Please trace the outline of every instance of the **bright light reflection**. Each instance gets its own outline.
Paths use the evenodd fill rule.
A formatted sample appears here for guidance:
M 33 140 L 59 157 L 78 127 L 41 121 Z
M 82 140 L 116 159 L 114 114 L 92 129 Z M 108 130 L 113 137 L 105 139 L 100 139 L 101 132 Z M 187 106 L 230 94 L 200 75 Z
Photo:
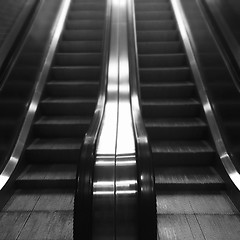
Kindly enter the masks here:
M 137 184 L 137 181 L 135 180 L 123 180 L 121 181 L 117 181 L 116 184 L 117 187 L 129 187 L 129 186 Z
M 114 187 L 114 182 L 112 181 L 98 181 L 94 183 L 93 186 L 96 187 Z
M 136 161 L 134 160 L 129 160 L 125 161 L 118 161 L 116 162 L 116 166 L 132 166 L 136 165 Z M 115 165 L 115 161 L 111 161 L 99 160 L 100 161 L 96 161 L 96 166 L 113 166 Z M 118 158 L 119 160 L 119 157 Z
M 37 104 L 34 102 L 33 101 L 30 105 L 29 110 L 30 113 L 35 113 L 37 108 Z
M 113 195 L 114 193 L 114 191 L 95 191 L 94 190 L 93 195 Z
M 96 161 L 96 166 L 114 166 L 115 165 L 115 161 L 106 161 L 102 160 L 100 161 Z
M 137 193 L 137 191 L 135 190 L 120 190 L 116 191 L 116 194 L 119 195 L 132 195 Z M 114 191 L 95 191 L 94 190 L 93 195 L 113 195 L 114 193 Z
M 1 176 L 0 174 L 0 190 L 4 187 L 9 178 L 9 177 L 2 174 Z
M 118 161 L 116 162 L 116 166 L 131 166 L 136 165 L 136 161 L 134 160 L 130 160 L 126 161 Z
M 132 195 L 137 193 L 137 191 L 135 190 L 120 190 L 116 191 L 116 194 L 119 195 Z

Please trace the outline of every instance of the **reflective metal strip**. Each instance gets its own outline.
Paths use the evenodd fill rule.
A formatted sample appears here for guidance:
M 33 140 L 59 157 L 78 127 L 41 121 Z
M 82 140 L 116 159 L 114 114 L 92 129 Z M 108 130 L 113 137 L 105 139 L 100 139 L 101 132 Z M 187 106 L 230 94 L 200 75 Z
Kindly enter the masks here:
M 205 87 L 203 83 L 201 74 L 199 70 L 198 64 L 195 58 L 194 54 L 195 50 L 193 44 L 192 46 L 188 35 L 191 32 L 186 30 L 186 25 L 189 29 L 187 21 L 183 12 L 182 6 L 179 0 L 170 0 L 172 4 L 178 25 L 185 47 L 189 60 L 194 77 L 195 81 L 207 119 L 210 128 L 215 144 L 217 151 L 222 162 L 229 176 L 236 187 L 240 191 L 240 175 L 233 163 L 229 154 L 228 153 L 224 143 L 214 115 L 213 110 L 208 97 Z
M 112 12 L 111 35 L 108 76 L 107 97 L 103 119 L 98 138 L 96 149 L 96 160 L 94 172 L 93 195 L 93 239 L 115 239 L 124 235 L 124 237 L 134 239 L 133 236 L 136 236 L 136 231 L 135 224 L 137 223 L 135 206 L 137 206 L 137 186 L 136 167 L 135 142 L 131 110 L 130 95 L 129 72 L 128 47 L 127 10 L 127 0 L 112 0 Z M 99 219 L 99 215 L 105 216 Z
M 3 188 L 11 176 L 21 156 L 33 121 L 37 108 L 48 74 L 54 55 L 58 42 L 62 32 L 67 14 L 70 6 L 71 0 L 64 0 L 61 5 L 59 13 L 55 21 L 53 29 L 53 37 L 50 45 L 49 50 L 44 63 L 43 68 L 39 76 L 38 82 L 30 104 L 22 127 L 18 138 L 11 156 L 0 176 L 0 190 Z

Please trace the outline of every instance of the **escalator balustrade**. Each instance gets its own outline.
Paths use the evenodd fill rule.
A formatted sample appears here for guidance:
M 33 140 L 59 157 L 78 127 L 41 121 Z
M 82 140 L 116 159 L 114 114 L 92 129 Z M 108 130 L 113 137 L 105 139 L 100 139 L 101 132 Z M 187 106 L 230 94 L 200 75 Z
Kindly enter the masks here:
M 73 0 L 71 4 L 62 35 L 58 45 L 43 94 L 37 110 L 37 115 L 34 122 L 24 156 L 25 167 L 16 180 L 14 193 L 1 212 L 0 221 L 2 228 L 0 232 L 0 239 L 73 239 L 72 232 L 74 187 L 76 172 L 76 164 L 79 158 L 81 143 L 88 128 L 92 118 L 97 100 L 101 74 L 101 67 L 103 52 L 103 41 L 104 33 L 106 0 Z
M 194 81 L 171 4 L 169 0 L 149 1 L 135 0 L 136 24 L 139 68 L 141 100 L 143 117 L 150 142 L 154 163 L 157 194 L 158 232 L 160 239 L 239 239 L 240 220 L 238 211 L 225 192 L 225 184 L 216 169 L 218 157 L 211 139 L 210 133 L 203 109 Z

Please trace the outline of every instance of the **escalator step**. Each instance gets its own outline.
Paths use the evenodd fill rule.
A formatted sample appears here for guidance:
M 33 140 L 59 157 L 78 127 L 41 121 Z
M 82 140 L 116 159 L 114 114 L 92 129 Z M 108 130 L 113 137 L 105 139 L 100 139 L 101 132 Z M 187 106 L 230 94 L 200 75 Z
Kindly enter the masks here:
M 136 10 L 139 11 L 157 11 L 157 10 L 161 11 L 165 10 L 169 10 L 171 9 L 171 5 L 170 4 L 166 2 L 162 2 L 161 4 L 161 2 L 157 3 L 152 2 L 146 3 L 148 2 L 137 3 L 136 1 Z
M 169 20 L 173 19 L 173 16 L 171 11 L 149 11 L 145 12 L 143 11 L 141 12 L 136 12 L 136 21 L 140 21 L 144 20 L 145 21 L 162 20 Z
M 156 84 L 158 83 L 146 84 L 141 84 L 141 96 L 143 100 L 158 99 L 165 99 L 163 98 L 169 99 L 178 98 L 182 99 L 187 98 L 192 98 L 194 97 L 196 93 L 194 84 L 191 82 L 187 82 L 183 83 L 162 83 Z
M 28 165 L 26 168 L 17 179 L 16 181 L 17 187 L 22 189 L 25 188 L 60 188 L 74 188 L 75 179 L 76 173 L 76 166 L 73 164 L 36 164 L 32 165 Z
M 105 13 L 102 11 L 94 11 L 90 10 L 92 11 L 80 10 L 82 11 L 71 11 L 68 16 L 68 19 L 71 20 L 86 20 L 84 19 L 91 20 L 89 19 L 94 20 L 101 20 L 105 18 Z
M 54 55 L 56 56 L 55 57 L 54 62 L 56 66 L 100 66 L 101 62 L 101 54 L 99 53 L 58 53 Z
M 83 67 L 72 67 L 68 66 L 70 67 L 53 67 L 50 74 L 52 80 L 65 81 L 66 81 L 66 79 L 70 81 L 72 80 L 75 81 L 98 81 L 100 76 L 101 68 L 99 67 L 94 66 L 88 67 L 87 66 Z
M 187 66 L 187 59 L 185 54 L 163 54 L 155 55 L 157 54 L 150 55 L 152 54 L 148 54 L 140 55 L 139 53 L 139 66 L 141 69 L 144 68 L 152 68 L 171 67 L 182 67 Z
M 77 97 L 79 96 L 88 98 L 91 97 L 95 99 L 96 98 L 97 98 L 99 86 L 99 84 L 100 83 L 91 81 L 92 82 L 88 82 L 80 81 L 82 82 L 72 81 L 59 81 L 61 82 L 55 81 L 51 81 L 47 83 L 46 92 L 49 97 L 61 97 L 59 96 L 66 97 Z
M 145 120 L 145 124 L 148 134 L 149 138 L 154 141 L 158 139 L 161 140 L 195 140 L 200 140 L 206 138 L 208 127 L 207 129 L 207 124 L 200 119 L 194 118 L 188 118 L 182 119 L 174 118 L 170 118 L 166 119 L 163 118 L 159 119 L 147 119 Z
M 161 42 L 171 41 L 175 41 L 179 40 L 179 35 L 177 31 L 175 30 L 171 30 L 165 31 L 167 30 L 164 30 L 160 31 L 137 31 L 138 41 L 139 42 L 145 42 L 147 41 L 156 42 L 163 41 Z
M 70 98 L 47 98 L 43 100 L 42 100 L 40 104 L 40 109 L 41 113 L 47 115 L 51 116 L 56 115 L 80 115 L 84 116 L 89 114 L 92 115 L 94 111 L 96 104 L 97 100 L 89 98 L 90 99 Z
M 171 166 L 196 166 L 211 165 L 213 161 L 215 156 L 215 152 L 213 148 L 205 141 L 152 141 L 152 148 L 153 158 L 156 166 L 168 165 Z
M 84 41 L 82 40 L 89 41 L 101 41 L 102 39 L 102 31 L 100 30 L 65 30 L 62 36 L 62 39 L 65 41 Z
M 167 54 L 176 53 L 181 53 L 183 50 L 183 48 L 180 42 L 178 41 L 174 42 L 139 42 L 138 45 L 138 53 L 141 54 L 164 54 L 169 53 Z
M 61 41 L 58 48 L 58 52 L 63 53 L 100 53 L 102 48 L 102 42 L 100 41 Z
M 191 77 L 192 77 L 190 69 L 187 67 L 183 68 L 183 67 L 180 68 L 162 68 L 156 69 L 158 68 L 150 69 L 151 68 L 145 69 L 141 69 L 139 70 L 141 83 L 142 82 L 144 83 L 149 82 L 155 82 L 159 83 L 160 82 L 165 83 L 174 82 L 178 82 L 191 81 Z
M 62 163 L 69 164 L 76 163 L 76 162 L 79 158 L 80 150 L 82 139 L 78 138 L 59 138 L 55 139 L 36 139 L 27 147 L 26 152 L 26 158 L 29 163 Z
M 154 117 L 194 117 L 197 115 L 199 115 L 202 109 L 200 102 L 194 99 L 189 99 L 183 100 L 179 99 L 174 99 L 172 100 L 165 100 L 159 101 L 161 100 L 143 101 L 142 104 L 142 108 L 144 118 L 145 116 L 149 118 Z
M 155 169 L 155 180 L 157 189 L 161 191 L 168 190 L 177 190 L 181 189 L 182 190 L 219 190 L 224 189 L 224 182 L 215 170 L 214 168 L 210 167 L 163 167 Z
M 49 117 L 44 116 L 39 119 L 39 120 L 35 122 L 33 131 L 35 136 L 43 138 L 51 138 L 60 137 L 64 138 L 71 137 L 76 137 L 83 138 L 88 129 L 91 119 L 89 118 L 81 118 L 81 116 L 71 116 L 57 117 L 59 116 Z
M 69 30 L 98 30 L 103 29 L 104 25 L 104 22 L 100 20 L 97 21 L 93 20 L 70 20 L 66 22 L 66 29 Z
M 102 2 L 73 2 L 70 8 L 70 11 L 88 10 L 93 11 L 103 11 L 104 13 L 105 8 L 105 4 L 104 2 L 100 3 Z
M 163 20 L 159 21 L 138 21 L 136 26 L 136 30 L 139 31 L 145 31 L 162 30 L 176 30 L 176 22 L 172 20 Z

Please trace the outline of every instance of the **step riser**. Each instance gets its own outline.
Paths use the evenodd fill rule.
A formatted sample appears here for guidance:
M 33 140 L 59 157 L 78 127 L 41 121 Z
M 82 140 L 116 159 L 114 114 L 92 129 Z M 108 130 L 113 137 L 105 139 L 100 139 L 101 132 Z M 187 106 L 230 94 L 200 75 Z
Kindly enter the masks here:
M 142 68 L 158 68 L 177 67 L 186 67 L 188 63 L 186 57 L 183 55 L 176 55 L 158 56 L 141 56 L 140 54 L 139 59 L 139 67 Z
M 156 106 L 147 106 L 143 105 L 142 108 L 142 110 L 143 116 L 148 118 L 155 117 L 194 117 L 199 115 L 201 110 L 201 107 L 196 105 L 192 105 L 188 106 L 189 105 L 184 105 L 178 106 L 180 105 L 176 105 L 170 106 L 172 105 Z
M 101 55 L 99 54 L 85 55 L 87 54 L 57 54 L 55 57 L 54 64 L 58 66 L 100 66 L 101 62 Z
M 137 38 L 139 42 L 148 42 L 146 41 L 153 42 L 162 42 L 171 41 L 175 41 L 179 40 L 179 36 L 177 32 L 175 31 L 153 31 L 155 32 L 150 31 L 146 32 L 147 31 L 141 31 L 137 33 Z
M 157 43 L 153 42 L 149 43 L 148 42 L 144 43 L 138 43 L 138 53 L 141 54 L 164 54 L 168 53 L 169 54 L 180 53 L 184 50 L 183 49 L 180 43 Z
M 214 153 L 200 152 L 202 153 L 197 152 L 193 153 L 176 153 L 172 152 L 164 153 L 159 153 L 153 152 L 152 156 L 153 156 L 154 163 L 155 167 L 166 166 L 208 166 L 212 164 L 214 160 L 215 155 Z
M 50 124 L 38 124 L 34 126 L 34 135 L 39 137 L 46 138 L 54 138 L 58 137 L 61 138 L 74 137 L 78 137 L 83 138 L 89 127 L 89 124 L 84 124 L 86 125 L 80 124 L 74 124 L 70 125 L 64 124 L 54 124 L 56 125 Z
M 146 130 L 147 128 L 148 135 L 151 140 L 201 140 L 207 137 L 207 128 L 205 127 L 177 127 L 164 127 L 160 128 L 154 127 L 147 127 Z
M 69 53 L 97 53 L 101 52 L 102 46 L 102 42 L 100 41 L 95 42 L 91 42 L 85 41 L 87 42 L 68 41 L 66 41 L 59 44 L 58 52 L 64 53 L 62 52 Z
M 53 85 L 48 85 L 46 90 L 46 94 L 51 97 L 87 97 L 89 98 L 90 97 L 94 99 L 97 99 L 99 89 L 98 85 L 73 85 L 67 84 L 59 85 L 61 84 L 56 85 L 52 84 Z
M 66 67 L 63 67 L 59 68 L 53 68 L 50 75 L 51 79 L 61 81 L 65 81 L 67 80 L 72 81 L 70 80 L 77 81 L 99 81 L 99 77 L 101 72 L 100 68 L 94 67 L 95 68 L 90 68 Z
M 136 15 L 136 19 L 137 23 L 139 21 L 144 21 L 142 20 L 146 21 L 159 20 L 169 20 L 173 19 L 173 16 L 171 12 L 169 11 L 162 11 L 160 12 L 150 12 L 144 13 L 146 12 L 141 13 L 137 12 Z
M 96 104 L 97 103 L 78 103 L 71 102 L 67 103 L 41 103 L 40 106 L 40 110 L 43 115 L 47 115 L 51 116 L 58 115 L 65 115 L 69 116 L 69 115 L 92 116 L 94 112 Z
M 143 83 L 165 83 L 178 82 L 191 81 L 191 77 L 190 70 L 188 69 L 168 69 L 166 70 L 162 69 L 156 70 L 148 70 L 140 69 L 140 81 Z
M 63 149 L 53 150 L 27 150 L 26 153 L 26 159 L 28 163 L 44 163 L 48 164 L 53 163 L 61 163 L 68 164 L 77 163 L 78 159 L 79 161 L 80 151 L 80 147 L 78 151 L 78 149 L 74 150 L 71 149 L 67 150 Z
M 151 87 L 141 87 L 141 95 L 142 99 L 172 99 L 176 98 L 185 99 L 192 98 L 197 95 L 196 94 L 194 86 L 183 86 L 177 87 L 159 86 L 155 86 Z

